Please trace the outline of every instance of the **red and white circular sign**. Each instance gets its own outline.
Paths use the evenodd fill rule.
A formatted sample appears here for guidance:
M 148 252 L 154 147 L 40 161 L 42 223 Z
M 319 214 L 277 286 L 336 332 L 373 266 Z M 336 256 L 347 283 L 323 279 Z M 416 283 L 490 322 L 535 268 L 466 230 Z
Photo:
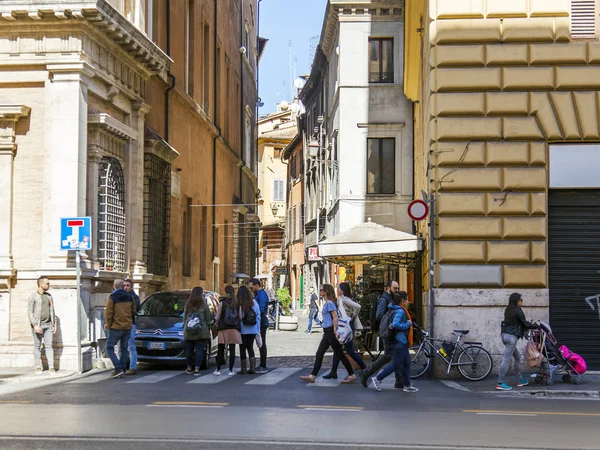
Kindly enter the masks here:
M 416 221 L 420 221 L 424 219 L 428 216 L 429 210 L 428 206 L 425 201 L 421 200 L 413 200 L 408 206 L 408 214 L 412 220 Z

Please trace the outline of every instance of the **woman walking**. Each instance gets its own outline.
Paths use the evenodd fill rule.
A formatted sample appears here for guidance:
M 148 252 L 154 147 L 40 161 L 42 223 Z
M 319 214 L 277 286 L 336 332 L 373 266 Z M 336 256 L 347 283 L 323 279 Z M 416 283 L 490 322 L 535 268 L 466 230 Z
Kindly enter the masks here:
M 401 368 L 404 381 L 403 392 L 418 392 L 417 388 L 411 384 L 410 377 L 410 368 L 411 362 L 409 349 L 413 342 L 413 332 L 411 316 L 408 310 L 408 297 L 406 292 L 400 291 L 394 295 L 388 309 L 394 316 L 390 326 L 390 332 L 394 332 L 396 341 L 394 350 L 392 363 L 389 364 L 372 379 L 373 384 L 377 391 L 382 391 L 381 382 L 388 376 Z
M 260 309 L 258 303 L 253 298 L 251 291 L 245 286 L 240 286 L 237 293 L 237 298 L 240 304 L 242 316 L 241 321 L 241 333 L 242 343 L 240 347 L 241 370 L 237 374 L 255 374 L 256 361 L 254 349 L 254 343 L 256 335 L 260 333 Z M 249 359 L 249 369 L 248 369 L 246 355 Z
M 505 349 L 502 362 L 500 366 L 496 390 L 512 390 L 511 386 L 506 384 L 504 380 L 510 366 L 510 360 L 514 358 L 514 370 L 517 376 L 517 380 L 516 387 L 522 387 L 528 385 L 528 381 L 522 376 L 523 366 L 520 353 L 517 347 L 518 340 L 524 337 L 526 330 L 538 328 L 536 324 L 531 323 L 527 321 L 521 307 L 523 303 L 522 296 L 518 293 L 512 293 L 509 298 L 509 303 L 504 313 L 504 320 L 501 325 L 501 336 Z
M 356 380 L 351 364 L 343 354 L 342 346 L 337 339 L 338 333 L 338 303 L 333 286 L 329 284 L 324 284 L 321 289 L 321 294 L 325 301 L 322 311 L 322 321 L 323 335 L 316 354 L 314 366 L 310 375 L 301 376 L 300 379 L 305 382 L 314 383 L 322 364 L 325 353 L 331 346 L 334 353 L 342 362 L 349 375 L 341 383 L 348 384 Z
M 228 346 L 229 358 L 229 376 L 234 375 L 233 369 L 235 361 L 235 346 L 243 343 L 240 332 L 240 323 L 242 316 L 239 302 L 234 293 L 233 287 L 228 285 L 225 289 L 226 296 L 221 298 L 218 308 L 216 317 L 218 333 L 217 369 L 215 370 L 214 375 L 221 376 L 221 368 L 225 363 L 225 346 Z
M 186 357 L 187 361 L 186 374 L 192 374 L 192 369 L 194 376 L 199 376 L 201 363 L 204 355 L 204 347 L 207 341 L 210 341 L 210 330 L 209 325 L 211 321 L 211 313 L 209 307 L 206 303 L 204 297 L 204 292 L 202 287 L 195 287 L 192 291 L 184 307 L 184 333 Z M 194 350 L 195 352 L 195 365 L 194 362 Z
M 349 319 L 351 328 L 354 336 L 355 328 L 354 323 L 361 309 L 361 305 L 355 302 L 351 298 L 351 289 L 349 283 L 343 282 L 339 284 L 337 291 L 338 299 L 338 309 L 343 309 L 348 317 Z M 360 355 L 355 351 L 354 342 L 354 338 L 353 338 L 343 345 L 347 355 L 353 359 L 359 366 L 361 371 L 362 370 L 366 369 L 366 365 Z M 332 367 L 330 372 L 322 377 L 325 379 L 337 379 L 337 371 L 340 360 L 334 353 Z

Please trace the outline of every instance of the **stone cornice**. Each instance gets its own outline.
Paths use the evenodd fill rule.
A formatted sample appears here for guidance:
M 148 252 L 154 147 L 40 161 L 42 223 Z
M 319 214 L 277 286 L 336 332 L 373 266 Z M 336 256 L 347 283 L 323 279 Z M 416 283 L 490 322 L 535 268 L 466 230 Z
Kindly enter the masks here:
M 138 140 L 138 133 L 133 129 L 123 124 L 106 113 L 101 113 L 99 114 L 92 114 L 88 115 L 88 125 L 92 125 L 105 130 L 116 137 L 127 140 Z
M 144 151 L 155 155 L 168 163 L 172 164 L 180 154 L 168 143 L 152 130 L 148 128 L 146 128 L 145 134 Z
M 166 80 L 166 75 L 172 61 L 168 56 L 131 23 L 126 19 L 105 0 L 9 0 L 1 0 L 0 5 L 0 25 L 3 20 L 12 21 L 26 21 L 31 22 L 67 20 L 87 22 L 109 37 L 143 65 L 151 72 Z
M 25 117 L 29 115 L 31 108 L 24 105 L 0 105 L 0 119 L 12 119 L 17 120 L 21 118 L 21 117 Z

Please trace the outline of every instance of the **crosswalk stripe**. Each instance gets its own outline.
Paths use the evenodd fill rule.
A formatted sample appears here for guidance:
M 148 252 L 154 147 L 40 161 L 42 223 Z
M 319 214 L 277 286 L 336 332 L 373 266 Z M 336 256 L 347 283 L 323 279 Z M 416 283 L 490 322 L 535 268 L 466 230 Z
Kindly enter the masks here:
M 287 378 L 295 373 L 299 372 L 303 368 L 277 368 L 265 374 L 251 380 L 245 383 L 247 385 L 274 385 Z
M 110 372 L 104 372 L 98 374 L 92 375 L 87 377 L 72 381 L 68 382 L 68 384 L 91 384 L 110 379 Z
M 148 384 L 157 383 L 182 374 L 184 373 L 181 371 L 162 371 L 160 372 L 156 372 L 150 375 L 148 375 L 137 378 L 130 380 L 125 383 L 132 384 Z
M 222 371 L 222 375 L 218 376 L 212 373 L 198 377 L 194 377 L 192 381 L 187 382 L 186 384 L 216 384 L 232 378 L 235 376 L 229 376 L 226 371 Z

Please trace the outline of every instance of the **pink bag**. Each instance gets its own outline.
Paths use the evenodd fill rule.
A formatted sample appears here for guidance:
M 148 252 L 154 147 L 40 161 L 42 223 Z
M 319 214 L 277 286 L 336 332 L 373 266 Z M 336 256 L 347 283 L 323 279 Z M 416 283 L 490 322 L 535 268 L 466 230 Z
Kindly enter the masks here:
M 581 374 L 585 373 L 587 369 L 587 365 L 584 359 L 579 355 L 570 351 L 564 344 L 559 349 L 559 350 L 564 358 L 572 365 L 574 370 L 577 374 Z

